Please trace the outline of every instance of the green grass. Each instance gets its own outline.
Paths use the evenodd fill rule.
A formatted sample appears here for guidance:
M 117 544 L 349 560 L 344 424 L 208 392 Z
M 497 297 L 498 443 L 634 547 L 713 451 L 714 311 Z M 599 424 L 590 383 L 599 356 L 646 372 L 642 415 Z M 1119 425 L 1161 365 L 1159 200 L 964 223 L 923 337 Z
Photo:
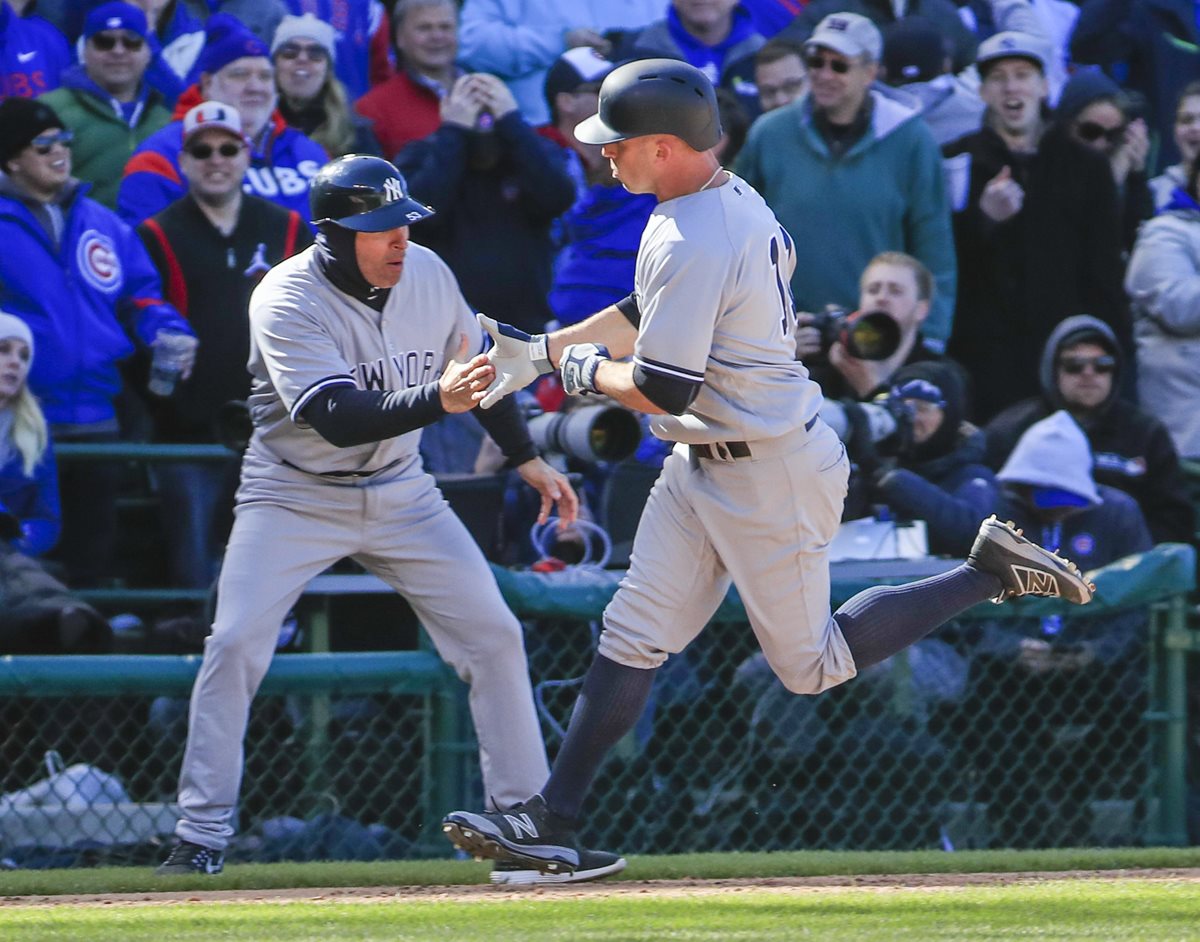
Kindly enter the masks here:
M 981 851 L 845 852 L 823 851 L 705 854 L 631 857 L 629 868 L 619 879 L 740 878 L 872 874 L 1043 871 L 1200 867 L 1200 848 L 1125 848 L 1028 851 Z M 349 862 L 230 865 L 221 876 L 157 878 L 149 867 L 134 867 L 0 872 L 0 896 L 146 892 L 188 889 L 275 889 L 289 887 L 406 886 L 453 885 L 487 882 L 488 864 L 451 860 L 428 860 L 360 863 Z
M 669 940 L 716 942 L 815 940 L 902 942 L 906 940 L 1081 940 L 1169 942 L 1200 939 L 1200 897 L 1194 885 L 1121 880 L 1107 881 L 1062 881 L 1030 885 L 961 888 L 763 892 L 758 891 L 665 898 L 633 894 L 602 898 L 574 897 L 539 891 L 451 902 L 420 899 L 354 903 L 263 903 L 208 906 L 192 903 L 142 907 L 0 908 L 0 938 L 14 942 L 95 940 L 135 942 L 246 940 L 250 942 L 314 942 L 422 940 L 444 942 L 542 942 L 547 939 L 598 942 Z

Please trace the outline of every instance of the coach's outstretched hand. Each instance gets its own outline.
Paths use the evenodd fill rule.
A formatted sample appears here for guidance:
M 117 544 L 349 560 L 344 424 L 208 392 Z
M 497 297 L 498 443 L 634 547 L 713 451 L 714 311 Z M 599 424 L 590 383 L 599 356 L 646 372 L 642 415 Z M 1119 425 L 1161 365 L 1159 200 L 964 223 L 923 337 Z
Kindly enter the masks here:
M 560 528 L 567 526 L 576 519 L 579 507 L 578 497 L 566 477 L 538 456 L 517 466 L 516 470 L 525 482 L 538 491 L 541 496 L 541 504 L 537 520 L 538 524 L 543 524 L 548 520 L 554 504 L 558 505 L 557 514 Z
M 509 325 L 500 323 L 481 313 L 476 314 L 480 325 L 492 338 L 494 345 L 487 353 L 487 359 L 495 366 L 496 375 L 480 404 L 483 409 L 489 408 L 506 395 L 527 386 L 540 375 L 554 371 L 547 352 L 546 334 L 528 334 Z

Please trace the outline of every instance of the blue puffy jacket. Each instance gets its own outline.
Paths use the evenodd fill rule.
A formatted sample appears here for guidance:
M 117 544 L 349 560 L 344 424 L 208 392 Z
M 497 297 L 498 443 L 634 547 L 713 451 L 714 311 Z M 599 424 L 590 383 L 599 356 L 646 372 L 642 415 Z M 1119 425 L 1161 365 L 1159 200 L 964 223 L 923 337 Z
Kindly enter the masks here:
M 23 535 L 12 545 L 30 557 L 42 555 L 54 546 L 60 534 L 61 521 L 56 462 L 52 446 L 48 446 L 42 458 L 34 468 L 32 476 L 27 476 L 24 471 L 22 457 L 14 452 L 8 461 L 0 466 L 0 510 L 13 514 L 20 522 Z
M 118 196 L 117 209 L 123 220 L 135 225 L 156 214 L 187 193 L 187 184 L 179 168 L 179 154 L 182 149 L 182 117 L 193 106 L 203 100 L 193 86 L 178 100 L 175 113 L 177 119 L 146 139 L 126 164 Z M 328 160 L 324 148 L 300 132 L 288 126 L 276 111 L 261 151 L 256 145 L 243 185 L 245 192 L 268 200 L 297 213 L 306 221 L 310 218 L 308 198 L 310 180 Z
M 59 86 L 61 74 L 74 60 L 65 39 L 47 20 L 31 14 L 19 17 L 7 3 L 0 1 L 0 100 L 9 97 L 35 97 Z
M 85 196 L 87 184 L 80 184 L 63 200 L 64 230 L 58 249 L 28 207 L 6 190 L 0 197 L 0 308 L 28 322 L 34 337 L 36 354 L 28 381 L 51 424 L 92 424 L 114 420 L 113 398 L 122 384 L 117 364 L 136 349 L 123 324 L 129 324 L 144 343 L 150 344 L 160 328 L 191 332 L 184 318 L 162 298 L 159 276 L 137 234 L 110 210 Z

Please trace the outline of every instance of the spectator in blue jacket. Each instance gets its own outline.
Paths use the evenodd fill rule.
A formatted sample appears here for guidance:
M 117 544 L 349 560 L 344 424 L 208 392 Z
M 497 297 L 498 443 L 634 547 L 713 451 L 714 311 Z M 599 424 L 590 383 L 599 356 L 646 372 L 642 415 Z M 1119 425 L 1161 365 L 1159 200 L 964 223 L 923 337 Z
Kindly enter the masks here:
M 73 62 L 66 40 L 51 23 L 33 14 L 34 0 L 0 0 L 0 99 L 11 97 L 34 97 L 58 87 L 61 73 Z
M 29 324 L 39 351 L 28 382 L 40 400 L 56 441 L 113 441 L 120 435 L 114 399 L 123 386 L 118 365 L 137 349 L 124 324 L 130 324 L 139 344 L 151 346 L 162 329 L 192 333 L 185 320 L 162 299 L 159 278 L 139 238 L 114 213 L 86 196 L 87 186 L 71 177 L 70 136 L 53 110 L 40 101 L 12 97 L 0 103 L 0 269 L 0 306 Z M 103 464 L 66 468 L 61 478 L 64 529 L 59 551 L 71 577 L 80 583 L 94 582 L 113 556 L 117 470 Z
M 202 100 L 215 100 L 236 108 L 252 145 L 252 159 L 242 189 L 307 217 L 309 181 L 328 159 L 323 148 L 300 132 L 288 126 L 276 109 L 277 95 L 269 46 L 244 27 L 237 19 L 224 14 L 214 14 L 207 22 L 207 41 L 199 60 L 200 84 L 184 93 L 177 102 L 174 121 L 146 139 L 126 165 L 117 200 L 118 213 L 134 225 L 159 212 L 184 195 L 187 188 L 179 168 L 179 155 L 183 142 L 183 115 Z
M 108 625 L 98 613 L 72 596 L 36 559 L 54 544 L 59 532 L 59 509 L 55 463 L 46 422 L 36 399 L 28 388 L 27 379 L 34 352 L 33 334 L 23 320 L 0 310 L 0 653 L 59 653 L 77 649 L 83 642 L 91 651 L 106 645 L 111 636 Z

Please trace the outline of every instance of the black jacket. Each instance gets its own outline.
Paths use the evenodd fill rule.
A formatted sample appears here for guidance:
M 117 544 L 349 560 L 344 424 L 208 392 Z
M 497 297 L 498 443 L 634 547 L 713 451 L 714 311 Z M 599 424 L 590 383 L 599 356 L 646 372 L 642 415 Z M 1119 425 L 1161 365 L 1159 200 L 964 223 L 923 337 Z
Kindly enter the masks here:
M 1092 473 L 1097 483 L 1127 492 L 1139 504 L 1154 542 L 1192 542 L 1194 530 L 1194 513 L 1173 441 L 1163 423 L 1118 396 L 1119 374 L 1114 376 L 1113 393 L 1091 416 L 1076 416 L 1090 443 L 1095 463 Z M 1055 369 L 1058 351 L 1075 331 L 1066 324 L 1050 338 L 1041 361 L 1042 394 L 1011 406 L 993 419 L 986 428 L 987 444 L 985 463 L 994 470 L 999 470 L 1023 433 L 1033 424 L 1064 407 L 1056 388 Z M 1119 365 L 1123 359 L 1119 351 L 1115 351 Z
M 1125 351 L 1132 349 L 1128 310 L 1122 284 L 1122 252 L 1117 191 L 1107 160 L 1061 134 L 1046 132 L 1035 155 L 1017 158 L 995 132 L 986 127 L 944 147 L 950 181 L 966 177 L 965 201 L 952 198 L 954 231 L 959 270 L 956 314 L 948 351 L 973 376 L 975 417 L 985 422 L 1005 407 L 1039 393 L 1038 364 L 1043 346 L 1055 325 L 1070 315 L 1093 314 L 1112 327 Z M 983 214 L 978 205 L 984 186 L 1006 166 L 1026 193 L 1022 210 L 999 224 Z

